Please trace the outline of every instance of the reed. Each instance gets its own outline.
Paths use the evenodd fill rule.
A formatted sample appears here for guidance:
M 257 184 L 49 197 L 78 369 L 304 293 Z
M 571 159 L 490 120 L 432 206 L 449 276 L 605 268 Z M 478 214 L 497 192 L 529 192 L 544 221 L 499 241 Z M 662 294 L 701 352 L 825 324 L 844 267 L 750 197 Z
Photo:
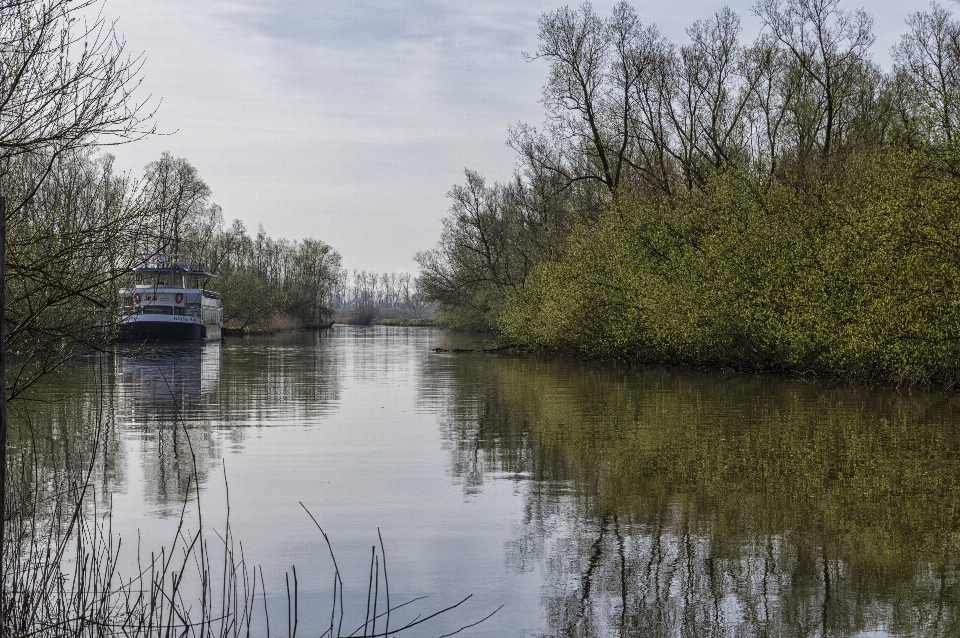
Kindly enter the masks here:
M 223 532 L 210 535 L 204 525 L 196 458 L 188 429 L 178 414 L 178 426 L 188 442 L 193 470 L 182 500 L 178 522 L 168 546 L 148 552 L 137 543 L 134 572 L 125 575 L 121 567 L 132 562 L 121 558 L 124 541 L 113 529 L 110 505 L 98 506 L 94 488 L 94 468 L 105 434 L 102 403 L 84 435 L 79 470 L 51 478 L 38 459 L 44 452 L 36 437 L 24 437 L 31 443 L 8 460 L 6 534 L 0 597 L 0 638 L 31 636 L 99 636 L 214 637 L 319 635 L 324 638 L 380 638 L 405 633 L 460 608 L 471 597 L 398 623 L 396 612 L 422 602 L 423 596 L 397 604 L 391 600 L 385 548 L 378 528 L 378 544 L 372 547 L 364 618 L 353 620 L 344 617 L 344 589 L 332 542 L 306 506 L 300 504 L 317 527 L 320 547 L 325 548 L 332 562 L 333 595 L 324 627 L 306 629 L 300 621 L 300 582 L 295 565 L 286 575 L 286 618 L 271 618 L 263 569 L 249 562 L 230 525 L 229 481 L 224 467 L 227 496 Z M 196 511 L 197 531 L 189 530 L 187 511 Z M 461 624 L 455 634 L 490 617 L 490 613 L 479 621 Z

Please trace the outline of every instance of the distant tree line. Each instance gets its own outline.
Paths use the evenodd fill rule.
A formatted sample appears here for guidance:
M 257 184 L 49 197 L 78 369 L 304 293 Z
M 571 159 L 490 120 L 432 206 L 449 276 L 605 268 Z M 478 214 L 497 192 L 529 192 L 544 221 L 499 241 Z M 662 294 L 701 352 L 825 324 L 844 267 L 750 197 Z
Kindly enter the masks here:
M 960 370 L 960 151 L 960 21 L 938 4 L 910 16 L 888 71 L 872 60 L 872 18 L 864 11 L 846 11 L 837 0 L 757 0 L 752 9 L 763 25 L 751 41 L 743 42 L 740 18 L 728 8 L 689 26 L 685 44 L 672 43 L 623 1 L 604 17 L 589 5 L 555 10 L 541 17 L 537 57 L 550 65 L 542 96 L 548 117 L 542 126 L 514 126 L 509 137 L 522 165 L 510 183 L 489 185 L 473 171 L 449 193 L 453 203 L 437 248 L 419 254 L 421 290 L 449 322 L 465 327 L 496 330 L 519 345 L 631 359 L 825 371 L 908 380 L 938 376 L 954 380 Z
M 331 304 L 338 309 L 337 317 L 351 323 L 366 325 L 376 318 L 410 318 L 417 319 L 431 317 L 434 310 L 433 305 L 423 299 L 418 291 L 419 281 L 409 273 L 401 272 L 389 272 L 379 273 L 362 270 L 349 271 L 344 269 L 339 274 L 336 284 L 331 293 Z

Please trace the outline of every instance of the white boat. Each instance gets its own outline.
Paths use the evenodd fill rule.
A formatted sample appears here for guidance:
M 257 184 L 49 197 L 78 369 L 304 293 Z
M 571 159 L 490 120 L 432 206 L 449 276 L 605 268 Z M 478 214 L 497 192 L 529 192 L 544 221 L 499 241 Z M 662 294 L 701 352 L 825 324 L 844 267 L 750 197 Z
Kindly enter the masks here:
M 216 275 L 195 268 L 188 262 L 180 260 L 180 255 L 158 255 L 154 260 L 134 269 L 135 286 L 120 290 L 121 310 L 118 324 L 121 340 L 138 342 L 175 341 L 202 341 L 221 340 L 223 332 L 221 299 L 218 293 L 204 289 L 204 283 Z

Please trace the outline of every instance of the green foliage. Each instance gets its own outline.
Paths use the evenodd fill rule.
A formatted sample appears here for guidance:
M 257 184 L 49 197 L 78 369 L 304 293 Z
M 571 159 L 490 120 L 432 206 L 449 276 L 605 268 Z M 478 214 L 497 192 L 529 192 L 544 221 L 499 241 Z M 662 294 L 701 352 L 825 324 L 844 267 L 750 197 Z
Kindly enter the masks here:
M 228 271 L 212 285 L 221 295 L 224 311 L 224 317 L 226 326 L 243 330 L 250 329 L 261 330 L 266 328 L 269 324 L 288 303 L 282 291 L 272 287 L 254 271 L 242 269 Z
M 228 229 L 222 228 L 222 219 L 213 221 L 214 229 L 195 232 L 194 236 L 210 235 L 212 239 L 206 245 L 193 244 L 195 257 L 216 271 L 218 278 L 212 281 L 211 287 L 222 294 L 225 323 L 233 329 L 269 330 L 281 316 L 296 325 L 320 325 L 334 314 L 329 300 L 340 271 L 340 254 L 320 240 L 306 239 L 301 242 L 268 238 L 261 228 L 255 239 L 248 236 L 242 224 L 236 222 Z
M 906 380 L 933 375 L 953 378 L 960 349 L 960 300 L 956 284 L 960 275 L 960 224 L 955 215 L 960 189 L 954 180 L 938 179 L 930 162 L 917 152 L 886 152 L 852 160 L 813 189 L 778 180 L 763 190 L 751 176 L 731 171 L 715 177 L 701 195 L 684 200 L 650 200 L 628 195 L 619 198 L 596 224 L 583 225 L 570 236 L 563 258 L 540 265 L 501 315 L 500 327 L 511 340 L 542 348 L 580 351 L 592 355 L 772 368 L 828 370 Z
M 863 12 L 846 12 L 837 1 L 763 0 L 754 7 L 763 28 L 752 44 L 740 44 L 740 19 L 727 9 L 688 28 L 689 44 L 678 48 L 641 22 L 627 2 L 618 3 L 609 18 L 600 18 L 590 6 L 559 9 L 542 17 L 538 55 L 551 64 L 544 95 L 549 120 L 542 131 L 523 125 L 512 131 L 512 143 L 521 154 L 522 169 L 514 183 L 487 188 L 475 173 L 451 193 L 454 203 L 438 248 L 421 256 L 426 295 L 452 323 L 494 325 L 517 344 L 597 356 L 773 369 L 818 370 L 908 381 L 934 376 L 951 383 L 958 370 L 958 182 L 958 139 L 960 23 L 938 5 L 911 17 L 889 74 L 871 62 L 871 19 Z M 501 261 L 524 265 L 504 277 Z

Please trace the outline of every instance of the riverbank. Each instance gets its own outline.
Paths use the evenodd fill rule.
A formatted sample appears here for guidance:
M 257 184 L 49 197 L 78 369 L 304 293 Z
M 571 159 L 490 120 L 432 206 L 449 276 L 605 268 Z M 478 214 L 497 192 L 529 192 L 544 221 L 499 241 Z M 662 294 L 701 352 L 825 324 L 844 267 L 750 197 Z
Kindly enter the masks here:
M 510 353 L 574 361 L 584 364 L 612 365 L 640 369 L 686 370 L 692 373 L 721 373 L 778 377 L 797 380 L 818 380 L 858 386 L 884 386 L 896 388 L 953 392 L 960 388 L 960 368 L 935 371 L 920 371 L 910 374 L 896 374 L 889 371 L 873 369 L 839 369 L 808 367 L 793 367 L 772 362 L 692 359 L 644 356 L 628 352 L 616 354 L 601 354 L 575 349 L 552 349 L 508 342 L 495 338 L 493 347 L 485 348 L 451 350 L 448 352 L 489 352 Z
M 448 327 L 446 323 L 435 319 L 419 318 L 372 318 L 368 316 L 360 317 L 349 315 L 345 317 L 337 318 L 333 323 L 342 325 L 365 326 L 375 325 L 399 327 L 431 327 L 443 329 Z
M 431 327 L 443 329 L 447 327 L 445 323 L 434 319 L 414 318 L 385 318 L 381 319 L 374 319 L 370 325 L 378 325 L 400 327 Z
M 309 324 L 286 318 L 281 319 L 270 323 L 265 327 L 252 326 L 238 327 L 225 326 L 224 331 L 225 336 L 237 336 L 270 335 L 288 332 L 329 329 L 338 324 L 343 325 L 367 325 L 401 327 L 427 327 L 443 329 L 448 328 L 446 323 L 435 319 L 413 318 L 391 318 L 373 319 L 368 322 L 360 323 L 342 319 L 319 324 Z
M 333 320 L 322 323 L 315 323 L 305 322 L 294 317 L 284 315 L 272 318 L 264 324 L 248 325 L 243 326 L 228 322 L 224 327 L 223 332 L 226 336 L 266 335 L 305 330 L 316 330 L 330 328 L 335 324 Z

